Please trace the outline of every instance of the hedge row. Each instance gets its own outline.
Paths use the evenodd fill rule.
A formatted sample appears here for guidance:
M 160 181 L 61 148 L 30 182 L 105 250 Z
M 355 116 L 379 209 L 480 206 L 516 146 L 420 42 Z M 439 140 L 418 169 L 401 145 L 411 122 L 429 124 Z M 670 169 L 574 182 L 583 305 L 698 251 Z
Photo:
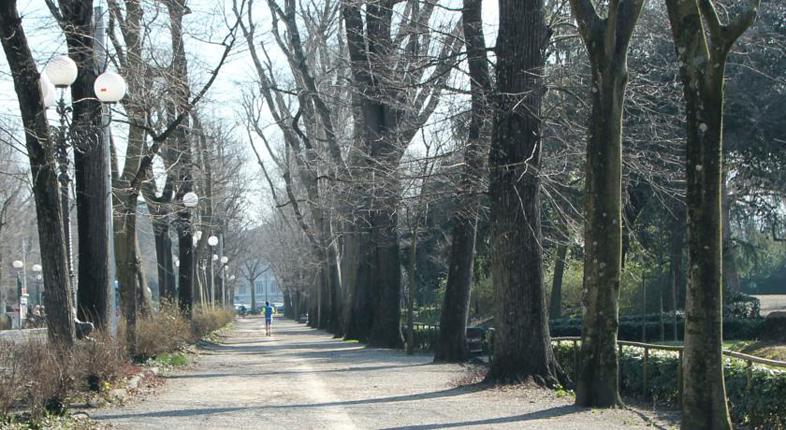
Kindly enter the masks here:
M 747 380 L 745 362 L 727 357 L 725 367 L 725 379 L 732 417 L 736 423 L 756 429 L 779 429 L 786 428 L 786 372 L 762 367 L 753 367 L 750 387 Z M 628 397 L 646 398 L 658 404 L 677 407 L 679 402 L 679 392 L 678 381 L 679 361 L 678 354 L 671 352 L 650 350 L 648 356 L 646 393 L 644 388 L 643 349 L 632 347 L 624 347 L 620 360 L 621 392 Z M 725 322 L 724 330 L 728 331 L 732 326 L 742 338 L 757 338 L 757 332 L 764 324 L 763 320 L 730 320 Z M 554 347 L 557 359 L 565 371 L 574 378 L 576 353 L 572 343 L 564 342 Z M 438 335 L 438 329 L 434 326 L 417 326 L 415 332 L 415 348 L 424 351 L 431 351 Z M 488 344 L 484 343 L 484 354 L 487 353 Z M 575 336 L 581 333 L 571 333 L 564 336 Z M 679 326 L 680 334 L 683 326 Z
M 661 338 L 661 326 L 664 332 L 664 339 L 673 341 L 673 321 L 666 319 L 662 327 L 657 313 L 656 315 L 636 318 L 627 317 L 621 318 L 617 337 L 621 340 L 645 342 Z M 763 339 L 769 332 L 771 338 L 774 334 L 783 332 L 786 339 L 786 328 L 780 331 L 775 327 L 773 322 L 762 318 L 748 319 L 724 319 L 723 328 L 725 340 L 746 340 Z M 550 321 L 550 332 L 552 337 L 581 337 L 582 323 L 580 319 L 560 319 Z M 438 327 L 431 325 L 416 325 L 414 345 L 418 350 L 431 351 L 438 335 Z M 684 332 L 684 321 L 680 318 L 677 322 L 677 330 L 678 340 L 682 340 Z M 646 338 L 643 338 L 642 327 L 646 327 Z
M 638 341 L 650 341 L 661 338 L 661 323 L 658 315 L 657 319 L 651 317 L 634 319 L 621 318 L 618 333 L 619 340 Z M 761 318 L 744 319 L 736 318 L 723 320 L 724 340 L 736 340 L 759 339 L 764 332 L 765 319 Z M 581 336 L 582 324 L 581 319 L 563 319 L 551 321 L 550 326 L 551 337 Z M 664 339 L 673 341 L 673 320 L 669 317 L 664 317 L 663 323 Z M 678 340 L 682 340 L 684 332 L 684 322 L 683 318 L 678 318 L 677 325 Z M 643 328 L 646 328 L 646 339 L 643 338 Z
M 757 429 L 777 429 L 786 428 L 786 372 L 762 367 L 753 367 L 750 387 L 747 380 L 745 362 L 727 358 L 725 366 L 725 380 L 732 417 L 735 423 Z M 644 389 L 643 348 L 624 347 L 620 360 L 621 392 L 628 397 L 646 398 L 663 405 L 677 406 L 679 402 L 678 374 L 679 368 L 679 359 L 676 353 L 650 350 L 648 358 L 646 395 Z M 575 357 L 572 344 L 564 343 L 555 347 L 555 354 L 563 369 L 571 375 L 575 375 Z

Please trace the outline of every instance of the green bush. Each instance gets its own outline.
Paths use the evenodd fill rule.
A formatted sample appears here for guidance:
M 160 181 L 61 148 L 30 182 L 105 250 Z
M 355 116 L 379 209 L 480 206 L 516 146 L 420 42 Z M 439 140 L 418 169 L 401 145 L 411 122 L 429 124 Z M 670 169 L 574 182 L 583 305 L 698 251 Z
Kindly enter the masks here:
M 747 380 L 745 363 L 739 360 L 726 358 L 725 381 L 733 420 L 738 424 L 757 429 L 786 429 L 786 372 L 760 367 L 751 368 L 752 376 L 749 390 Z M 678 380 L 679 360 L 677 353 L 662 351 L 650 351 L 648 359 L 646 395 L 644 391 L 643 348 L 624 347 L 620 362 L 621 391 L 626 397 L 643 398 L 655 401 L 659 404 L 677 407 L 679 402 Z M 565 371 L 575 379 L 575 357 L 572 343 L 564 342 L 554 348 L 556 358 Z
M 414 349 L 420 351 L 429 352 L 433 351 L 439 336 L 439 328 L 435 325 L 431 325 L 415 324 L 415 329 L 413 335 L 413 339 Z M 402 326 L 402 331 L 406 340 L 408 334 L 408 330 L 406 326 Z
M 624 316 L 620 318 L 618 336 L 619 340 L 636 341 L 650 341 L 660 338 L 661 322 L 659 314 L 650 314 L 643 316 Z M 761 338 L 765 332 L 765 318 L 726 318 L 723 324 L 724 340 L 745 340 Z M 562 337 L 581 336 L 582 320 L 578 318 L 563 318 L 550 321 L 550 330 L 552 337 Z M 663 328 L 666 340 L 672 340 L 672 315 L 663 315 Z M 683 315 L 678 315 L 677 326 L 678 340 L 681 340 L 684 333 L 684 319 Z M 642 338 L 642 329 L 646 329 L 647 339 Z

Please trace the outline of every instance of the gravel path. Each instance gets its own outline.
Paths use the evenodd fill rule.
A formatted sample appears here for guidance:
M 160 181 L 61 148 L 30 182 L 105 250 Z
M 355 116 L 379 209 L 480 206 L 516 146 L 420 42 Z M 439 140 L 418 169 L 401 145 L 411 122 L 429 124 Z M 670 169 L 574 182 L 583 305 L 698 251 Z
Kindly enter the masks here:
M 526 387 L 481 389 L 476 386 L 458 386 L 458 381 L 468 379 L 467 368 L 456 365 L 431 364 L 430 355 L 408 356 L 398 351 L 370 348 L 332 338 L 327 334 L 287 320 L 275 320 L 273 337 L 265 338 L 261 318 L 238 319 L 234 329 L 221 343 L 205 349 L 195 368 L 171 375 L 163 388 L 152 398 L 121 408 L 94 411 L 93 418 L 121 429 L 239 429 L 262 428 L 301 429 L 437 429 L 441 428 L 614 429 L 651 428 L 640 412 L 624 410 L 604 411 L 575 408 L 569 398 L 558 398 L 550 391 Z

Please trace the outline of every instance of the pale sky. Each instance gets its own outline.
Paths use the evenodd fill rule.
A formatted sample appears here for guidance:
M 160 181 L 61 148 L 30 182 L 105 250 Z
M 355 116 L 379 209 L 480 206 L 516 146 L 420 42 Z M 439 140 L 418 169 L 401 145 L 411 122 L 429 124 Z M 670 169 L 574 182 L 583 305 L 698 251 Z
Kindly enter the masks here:
M 184 19 L 186 30 L 186 52 L 190 57 L 189 70 L 193 88 L 200 88 L 210 70 L 217 64 L 223 48 L 214 44 L 221 41 L 228 31 L 224 20 L 235 22 L 231 12 L 232 1 L 191 0 L 188 4 L 193 12 Z M 206 103 L 201 103 L 198 108 L 210 116 L 223 119 L 228 126 L 238 123 L 241 119 L 238 114 L 240 110 L 239 101 L 243 85 L 247 85 L 255 79 L 255 72 L 241 34 L 229 59 L 221 71 L 215 83 L 207 95 Z M 65 40 L 42 0 L 19 0 L 18 7 L 23 18 L 23 25 L 35 58 L 41 71 L 50 58 L 66 52 Z M 0 50 L 0 124 L 21 129 L 21 121 L 16 97 L 4 54 Z M 497 0 L 484 0 L 484 20 L 489 46 L 495 38 L 497 23 Z M 272 41 L 272 37 L 268 33 L 268 10 L 265 0 L 256 0 L 257 33 Z M 120 155 L 124 151 L 126 131 L 122 124 L 114 123 L 113 128 Z M 170 43 L 166 31 L 152 33 L 150 44 L 160 43 L 167 47 Z M 287 67 L 277 49 L 270 49 L 275 63 L 282 64 L 282 74 L 287 74 Z M 441 4 L 449 8 L 461 7 L 461 0 L 442 0 Z M 248 155 L 248 168 L 258 170 L 250 149 Z M 105 0 L 99 0 L 94 3 L 106 9 Z M 247 141 L 246 135 L 239 130 L 238 137 Z M 412 150 L 419 153 L 418 144 L 414 142 Z M 454 19 L 458 18 L 458 13 L 452 13 Z

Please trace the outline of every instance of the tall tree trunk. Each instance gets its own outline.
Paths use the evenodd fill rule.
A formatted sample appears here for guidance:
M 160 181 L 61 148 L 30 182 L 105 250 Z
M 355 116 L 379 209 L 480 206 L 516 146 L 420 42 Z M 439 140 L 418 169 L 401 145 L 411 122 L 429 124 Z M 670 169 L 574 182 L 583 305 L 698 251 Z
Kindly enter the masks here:
M 400 263 L 397 206 L 399 189 L 397 179 L 392 179 L 397 185 L 391 189 L 385 189 L 394 196 L 391 200 L 381 199 L 382 206 L 373 213 L 372 217 L 375 270 L 371 274 L 369 287 L 376 286 L 376 297 L 371 296 L 374 301 L 374 311 L 372 327 L 368 340 L 369 345 L 390 348 L 397 348 L 402 346 L 403 341 L 400 328 L 401 308 L 401 267 Z
M 373 260 L 370 249 L 372 245 L 369 232 L 359 225 L 354 225 L 351 237 L 346 238 L 351 253 L 345 253 L 345 258 L 350 258 L 353 252 L 357 262 L 352 265 L 354 275 L 350 275 L 354 282 L 350 281 L 349 287 L 351 292 L 348 298 L 349 311 L 346 326 L 345 338 L 364 342 L 368 340 L 369 335 L 372 324 L 373 307 L 372 300 L 372 287 L 369 277 L 369 272 L 373 270 L 371 266 Z M 365 221 L 357 221 L 361 223 Z
M 253 313 L 256 309 L 257 305 L 256 300 L 256 290 L 254 280 L 250 280 L 249 283 L 250 290 L 251 294 L 251 309 Z
M 619 376 L 617 348 L 617 332 L 619 324 L 619 291 L 622 266 L 622 122 L 624 95 L 628 77 L 626 60 L 629 41 L 643 5 L 643 0 L 620 0 L 609 3 L 608 17 L 602 20 L 589 0 L 571 0 L 572 9 L 578 23 L 581 36 L 588 51 L 592 68 L 592 107 L 586 165 L 584 283 L 582 339 L 576 393 L 576 403 L 581 406 L 612 407 L 622 403 L 618 392 Z
M 341 284 L 341 278 L 339 268 L 339 260 L 335 245 L 332 241 L 327 244 L 328 248 L 328 269 L 330 286 L 329 293 L 331 305 L 330 323 L 328 327 L 329 331 L 338 337 L 343 337 L 344 333 L 343 321 L 343 287 Z
M 475 247 L 477 215 L 481 190 L 478 182 L 485 170 L 485 159 L 488 142 L 489 120 L 488 98 L 491 92 L 491 82 L 487 63 L 486 48 L 482 25 L 482 2 L 478 0 L 464 0 L 462 14 L 462 23 L 468 58 L 472 99 L 472 111 L 464 156 L 465 168 L 462 174 L 462 184 L 459 194 L 459 208 L 453 217 L 453 227 L 447 280 L 444 301 L 440 318 L 440 331 L 435 350 L 435 362 L 465 362 L 469 357 L 466 341 L 466 330 L 469 311 L 470 292 L 473 274 L 473 263 Z
M 722 118 L 722 75 L 713 82 L 701 82 L 709 91 L 703 97 L 690 89 L 685 90 L 688 121 L 687 168 L 688 238 L 688 285 L 686 299 L 686 313 L 683 394 L 683 428 L 701 428 L 714 429 L 731 428 L 723 374 L 722 339 L 722 258 L 721 169 L 722 159 L 721 140 Z M 683 83 L 686 88 L 694 83 L 690 79 Z M 706 132 L 699 130 L 703 124 Z
M 741 292 L 740 278 L 737 266 L 737 259 L 735 246 L 731 234 L 731 213 L 732 197 L 729 193 L 726 183 L 727 176 L 725 173 L 722 178 L 722 236 L 723 244 L 722 257 L 723 277 L 727 293 L 733 295 Z
M 497 47 L 497 88 L 490 157 L 491 222 L 492 234 L 491 276 L 495 289 L 495 326 L 494 359 L 486 379 L 513 382 L 531 379 L 538 383 L 553 386 L 557 384 L 560 371 L 552 351 L 545 300 L 541 226 L 539 169 L 542 149 L 540 112 L 545 86 L 542 78 L 548 37 L 542 0 L 501 0 L 499 10 L 500 20 Z
M 178 248 L 180 264 L 178 274 L 178 302 L 180 310 L 189 318 L 192 314 L 194 302 L 193 291 L 195 267 L 196 260 L 194 255 L 193 236 L 191 229 L 190 214 L 184 209 L 178 216 L 178 222 L 176 226 L 178 233 Z
M 128 85 L 128 92 L 122 103 L 132 125 L 129 125 L 124 164 L 120 172 L 114 142 L 110 140 L 112 155 L 112 174 L 115 258 L 116 276 L 118 281 L 120 308 L 126 320 L 126 342 L 131 345 L 135 345 L 135 321 L 139 308 L 138 294 L 140 273 L 135 272 L 142 269 L 138 262 L 138 238 L 136 234 L 137 210 L 137 201 L 130 183 L 140 168 L 140 161 L 145 146 L 146 134 L 144 129 L 133 124 L 144 124 L 147 115 L 141 106 L 145 86 L 142 53 L 141 33 L 142 10 L 138 2 L 127 0 L 124 38 L 126 45 L 126 63 L 123 71 Z M 118 14 L 117 6 L 110 2 L 110 13 Z
M 176 149 L 179 155 L 177 169 L 177 191 L 175 201 L 182 201 L 184 195 L 193 190 L 193 178 L 192 174 L 193 164 L 191 143 L 189 138 L 190 130 L 190 123 L 188 113 L 190 109 L 189 102 L 190 94 L 187 61 L 185 54 L 183 35 L 183 18 L 188 10 L 184 0 L 167 0 L 165 3 L 170 19 L 171 48 L 173 54 L 169 87 L 172 97 L 176 114 L 185 116 L 183 120 L 177 127 L 173 135 Z M 193 242 L 194 228 L 190 211 L 184 208 L 178 215 L 177 223 L 179 256 L 180 264 L 178 277 L 179 289 L 178 293 L 180 310 L 190 317 L 192 314 L 194 302 L 194 283 L 197 267 L 196 251 Z
M 31 169 L 32 185 L 36 211 L 42 267 L 47 315 L 48 338 L 53 343 L 69 348 L 75 343 L 75 332 L 72 297 L 69 287 L 65 239 L 61 220 L 63 211 L 60 201 L 53 142 L 50 135 L 39 85 L 39 74 L 32 56 L 17 8 L 15 0 L 0 1 L 0 39 L 14 82 L 25 131 L 25 143 Z
M 678 58 L 686 108 L 687 148 L 688 277 L 682 387 L 682 429 L 731 429 L 731 422 L 727 402 L 723 371 L 722 340 L 722 177 L 723 85 L 724 72 L 727 55 L 736 40 L 754 21 L 759 2 L 752 3 L 727 25 L 722 25 L 712 3 L 708 0 L 697 2 L 689 0 L 667 0 L 666 4 Z
M 678 327 L 678 311 L 680 303 L 680 295 L 682 291 L 681 283 L 682 277 L 682 261 L 684 244 L 685 226 L 685 210 L 681 203 L 675 204 L 673 222 L 671 223 L 670 248 L 670 261 L 671 293 L 672 329 L 672 336 L 674 341 L 679 340 Z
M 114 206 L 121 210 L 122 216 L 114 222 L 115 234 L 115 253 L 120 300 L 120 308 L 125 319 L 126 329 L 126 346 L 131 357 L 136 353 L 136 323 L 138 312 L 138 288 L 138 272 L 140 268 L 137 264 L 139 260 L 137 253 L 136 232 L 136 195 L 122 190 L 115 190 L 115 195 L 118 203 Z
M 284 305 L 284 316 L 290 319 L 295 319 L 292 304 L 292 300 L 291 295 L 288 289 L 284 289 L 283 293 Z
M 172 241 L 170 235 L 170 226 L 168 216 L 157 216 L 153 218 L 153 228 L 155 243 L 158 278 L 159 282 L 159 294 L 161 299 L 171 302 L 174 302 L 176 298 L 176 288 L 174 266 L 172 251 Z
M 549 311 L 549 315 L 550 319 L 561 318 L 562 292 L 562 287 L 567 255 L 568 247 L 566 243 L 559 243 L 557 250 L 557 254 L 555 260 Z
M 93 86 L 96 76 L 93 21 L 93 1 L 71 0 L 59 0 L 61 18 L 70 57 L 76 62 L 79 72 L 76 80 L 71 86 L 71 98 L 80 102 L 73 104 L 73 117 L 71 130 L 74 146 L 74 165 L 79 246 L 78 273 L 78 314 L 80 319 L 94 322 L 98 328 L 106 327 L 111 313 L 110 293 L 111 283 L 111 267 L 109 243 L 106 238 L 110 236 L 108 214 L 109 208 L 107 194 L 109 175 L 106 161 L 109 149 L 101 137 L 102 108 L 96 98 Z

